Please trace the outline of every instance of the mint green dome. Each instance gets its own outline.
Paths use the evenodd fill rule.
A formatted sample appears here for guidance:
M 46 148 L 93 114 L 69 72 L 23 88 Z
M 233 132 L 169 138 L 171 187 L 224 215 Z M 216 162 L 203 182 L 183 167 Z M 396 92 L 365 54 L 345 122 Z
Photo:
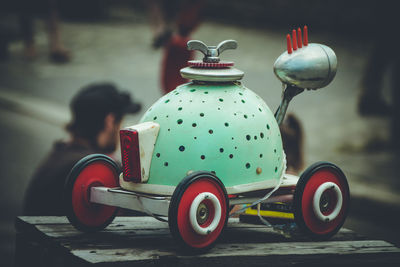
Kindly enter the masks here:
M 239 82 L 217 83 L 198 83 L 192 82 L 178 87 L 173 91 L 159 99 L 144 115 L 140 122 L 153 121 L 160 125 L 160 129 L 152 159 L 148 184 L 176 186 L 190 171 L 210 171 L 215 173 L 227 187 L 272 180 L 274 185 L 278 183 L 285 166 L 285 162 L 279 128 L 272 113 L 264 101 L 257 95 Z

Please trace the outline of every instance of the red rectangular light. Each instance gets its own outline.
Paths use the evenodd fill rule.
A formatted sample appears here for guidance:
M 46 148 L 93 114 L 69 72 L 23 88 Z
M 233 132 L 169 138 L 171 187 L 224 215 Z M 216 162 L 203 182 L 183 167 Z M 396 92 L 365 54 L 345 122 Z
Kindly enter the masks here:
M 122 163 L 123 171 L 123 177 L 125 181 L 136 182 L 138 183 L 141 182 L 141 166 L 140 162 L 139 139 L 139 135 L 137 131 L 133 130 L 123 129 L 125 130 L 120 130 L 121 154 Z

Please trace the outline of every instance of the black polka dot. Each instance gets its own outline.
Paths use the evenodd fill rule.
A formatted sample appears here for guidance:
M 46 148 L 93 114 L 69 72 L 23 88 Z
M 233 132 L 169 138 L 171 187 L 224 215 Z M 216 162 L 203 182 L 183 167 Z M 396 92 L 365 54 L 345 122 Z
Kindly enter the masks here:
M 178 119 L 177 122 L 178 124 L 182 124 L 183 122 L 183 120 L 182 119 Z
M 196 127 L 197 125 L 198 124 L 194 123 L 193 122 L 192 127 Z
M 205 159 L 205 155 L 201 155 L 202 156 L 200 157 L 203 161 Z
M 233 158 L 233 154 L 230 154 L 229 157 L 230 158 L 232 159 Z
M 160 153 L 156 153 L 156 157 L 160 158 L 158 157 L 160 157 Z
M 222 153 L 225 151 L 223 150 L 225 149 L 221 148 L 218 150 Z
M 251 136 L 250 135 L 246 135 L 246 139 L 249 140 L 251 139 Z
M 164 166 L 168 166 L 168 162 L 166 162 L 165 161 Z
M 179 151 L 183 152 L 185 149 L 185 147 L 184 146 L 180 146 L 179 149 Z
M 209 131 L 210 134 L 213 134 L 213 130 L 211 128 Z
M 250 163 L 246 163 L 246 165 L 245 165 L 248 170 L 250 167 Z

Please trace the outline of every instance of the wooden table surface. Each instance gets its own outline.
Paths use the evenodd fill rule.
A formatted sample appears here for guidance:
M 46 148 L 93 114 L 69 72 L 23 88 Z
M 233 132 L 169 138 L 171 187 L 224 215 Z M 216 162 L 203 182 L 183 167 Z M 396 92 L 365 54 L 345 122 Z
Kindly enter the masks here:
M 16 266 L 87 266 L 91 265 L 102 266 L 193 266 L 247 266 L 358 266 L 400 266 L 400 249 L 387 242 L 379 240 L 372 240 L 358 235 L 352 231 L 343 229 L 329 241 L 319 242 L 310 241 L 305 237 L 299 236 L 288 238 L 264 226 L 241 223 L 236 219 L 231 219 L 224 233 L 216 246 L 205 254 L 199 255 L 184 255 L 170 235 L 168 224 L 161 222 L 149 217 L 118 217 L 105 230 L 91 234 L 79 232 L 73 228 L 65 217 L 17 217 L 16 222 L 17 235 L 16 256 Z

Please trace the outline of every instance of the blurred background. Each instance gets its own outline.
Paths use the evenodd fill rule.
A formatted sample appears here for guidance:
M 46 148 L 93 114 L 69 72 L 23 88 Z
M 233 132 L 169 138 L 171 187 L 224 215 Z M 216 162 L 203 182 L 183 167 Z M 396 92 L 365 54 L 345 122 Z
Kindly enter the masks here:
M 281 84 L 272 71 L 274 61 L 286 48 L 286 34 L 295 28 L 307 25 L 309 29 L 309 41 L 328 45 L 337 53 L 338 69 L 335 80 L 326 88 L 301 94 L 294 99 L 289 109 L 301 122 L 304 133 L 304 153 L 305 167 L 316 161 L 323 160 L 332 161 L 343 169 L 349 180 L 352 197 L 351 210 L 345 226 L 371 238 L 382 239 L 400 246 L 400 179 L 396 167 L 400 162 L 398 138 L 398 84 L 398 34 L 395 30 L 399 23 L 391 1 L 350 1 L 340 0 L 334 1 L 248 0 L 178 1 L 112 0 L 4 1 L 0 1 L 0 180 L 0 257 L 3 267 L 13 263 L 15 241 L 14 218 L 22 213 L 22 200 L 29 181 L 35 169 L 50 149 L 54 141 L 69 138 L 63 127 L 70 120 L 69 103 L 78 90 L 89 83 L 106 81 L 114 83 L 121 89 L 129 91 L 135 100 L 142 104 L 142 112 L 124 117 L 123 126 L 135 124 L 151 104 L 164 94 L 162 82 L 162 62 L 170 36 L 180 32 L 179 26 L 181 6 L 194 7 L 195 18 L 185 36 L 192 39 L 199 39 L 210 45 L 215 45 L 224 39 L 236 39 L 239 45 L 238 49 L 225 52 L 221 58 L 234 61 L 237 68 L 245 72 L 243 83 L 262 97 L 273 111 L 279 106 L 281 93 Z M 367 91 L 371 97 L 364 97 Z

